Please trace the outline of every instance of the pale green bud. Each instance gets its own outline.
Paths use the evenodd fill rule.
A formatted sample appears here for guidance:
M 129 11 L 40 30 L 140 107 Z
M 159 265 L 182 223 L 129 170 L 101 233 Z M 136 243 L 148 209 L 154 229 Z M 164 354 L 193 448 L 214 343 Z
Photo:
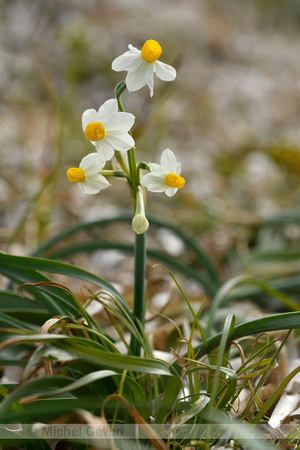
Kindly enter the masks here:
M 149 226 L 149 223 L 147 219 L 143 214 L 140 213 L 135 215 L 132 221 L 132 227 L 134 231 L 138 234 L 142 234 L 146 232 Z

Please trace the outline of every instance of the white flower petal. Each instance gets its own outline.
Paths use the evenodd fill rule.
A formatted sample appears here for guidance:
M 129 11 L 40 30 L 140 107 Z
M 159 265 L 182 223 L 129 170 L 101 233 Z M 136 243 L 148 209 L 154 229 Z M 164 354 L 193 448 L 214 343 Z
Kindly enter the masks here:
M 114 149 L 107 140 L 106 138 L 96 142 L 95 144 L 97 153 L 98 153 L 99 157 L 105 159 L 103 160 L 107 161 L 113 158 L 114 154 Z
M 98 121 L 104 125 L 109 117 L 112 115 L 116 114 L 118 111 L 118 103 L 116 99 L 109 99 L 99 108 L 98 115 Z
M 178 189 L 177 188 L 167 187 L 166 191 L 165 189 L 165 194 L 169 197 L 170 197 L 174 196 Z
M 106 178 L 100 174 L 95 174 L 87 178 L 87 182 L 91 185 L 89 186 L 96 186 L 96 184 L 98 185 L 100 189 L 104 189 L 110 186 L 110 184 Z
M 178 164 L 176 158 L 174 154 L 171 150 L 167 148 L 167 149 L 164 150 L 161 156 L 161 165 L 170 173 L 174 173 L 179 174 L 177 173 L 178 169 Z
M 133 53 L 137 53 L 141 54 L 141 50 L 139 50 L 135 47 L 130 44 L 128 46 L 129 50 Z
M 117 71 L 123 71 L 125 70 L 129 72 L 135 71 L 140 65 L 143 61 L 141 55 L 141 51 L 136 50 L 135 48 L 136 51 L 131 50 L 126 52 L 122 55 L 116 58 L 112 63 L 112 70 Z
M 151 98 L 153 96 L 154 84 L 154 79 L 155 63 L 148 63 L 148 65 L 146 73 L 146 83 L 148 86 L 150 90 L 150 94 Z
M 86 176 L 86 178 L 83 182 L 79 183 L 81 189 L 84 193 L 91 194 L 95 194 L 106 188 L 110 186 L 110 184 L 106 179 L 106 178 L 99 174 L 95 174 L 87 178 Z
M 91 188 L 87 182 L 86 181 L 84 182 L 79 183 L 79 186 L 83 193 L 88 194 L 96 194 L 100 192 L 100 189 L 95 189 Z
M 164 81 L 173 81 L 176 77 L 176 71 L 173 67 L 162 62 L 157 60 L 155 63 L 155 72 L 158 77 L 159 78 Z
M 112 146 L 113 149 L 120 151 L 126 151 L 134 147 L 135 145 L 134 139 L 127 133 L 118 134 L 114 133 L 115 134 L 108 134 L 107 132 L 106 138 L 105 138 L 108 144 Z
M 153 192 L 160 192 L 164 191 L 167 187 L 165 183 L 165 176 L 154 173 L 149 173 L 145 175 L 144 175 L 141 180 L 141 184 L 149 190 Z
M 82 124 L 83 130 L 84 132 L 86 128 L 89 123 L 98 122 L 99 120 L 97 111 L 94 109 L 89 109 L 85 111 L 82 116 Z
M 105 160 L 104 159 L 99 157 L 99 156 L 96 152 L 94 153 L 88 154 L 88 155 L 84 157 L 79 165 L 79 169 L 80 168 L 84 171 L 86 176 L 97 173 L 101 170 L 102 170 L 105 164 Z
M 149 67 L 149 63 L 143 61 L 136 71 L 132 72 L 128 72 L 128 73 L 126 77 L 126 85 L 129 92 L 133 92 L 138 90 L 147 84 L 147 82 L 149 75 L 147 77 L 147 72 Z M 154 76 L 154 66 L 150 64 L 150 68 L 152 68 L 152 76 Z
M 169 172 L 160 165 L 156 163 L 149 163 L 151 173 L 165 174 L 163 175 L 167 176 Z
M 111 131 L 119 131 L 128 132 L 133 125 L 135 121 L 135 117 L 133 114 L 124 112 L 117 112 L 117 113 L 109 118 L 109 120 L 106 120 L 105 125 L 105 129 L 107 133 Z

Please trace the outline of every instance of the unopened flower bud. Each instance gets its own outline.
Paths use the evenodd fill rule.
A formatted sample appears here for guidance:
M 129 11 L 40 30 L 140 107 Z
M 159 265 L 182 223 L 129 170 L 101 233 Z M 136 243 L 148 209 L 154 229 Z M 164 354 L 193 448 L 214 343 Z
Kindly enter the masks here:
M 132 221 L 132 227 L 134 231 L 138 234 L 142 234 L 146 232 L 149 226 L 149 223 L 147 219 L 143 214 L 140 213 L 135 215 Z

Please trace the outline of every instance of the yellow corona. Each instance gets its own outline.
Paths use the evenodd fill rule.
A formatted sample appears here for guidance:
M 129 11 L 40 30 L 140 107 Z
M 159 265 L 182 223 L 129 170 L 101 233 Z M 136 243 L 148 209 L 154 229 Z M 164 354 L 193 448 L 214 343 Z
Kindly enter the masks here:
M 91 122 L 93 123 L 89 123 L 85 129 L 84 133 L 87 139 L 94 142 L 98 141 L 104 138 L 105 134 L 105 130 L 103 126 L 100 122 Z
M 141 52 L 142 56 L 146 61 L 150 63 L 156 61 L 160 56 L 162 52 L 162 49 L 158 42 L 154 40 L 147 40 L 143 46 Z
M 85 177 L 85 174 L 83 170 L 79 168 L 71 168 L 67 171 L 67 175 L 68 179 L 71 183 L 76 183 L 84 181 Z
M 171 173 L 166 178 L 166 185 L 169 187 L 180 189 L 185 185 L 185 179 L 177 174 Z

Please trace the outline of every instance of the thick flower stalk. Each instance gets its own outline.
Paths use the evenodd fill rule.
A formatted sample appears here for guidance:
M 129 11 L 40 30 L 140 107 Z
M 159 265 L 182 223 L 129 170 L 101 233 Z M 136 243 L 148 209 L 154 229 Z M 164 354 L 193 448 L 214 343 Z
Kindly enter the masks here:
M 131 45 L 128 46 L 129 50 L 114 60 L 112 64 L 112 69 L 116 71 L 127 71 L 126 81 L 126 85 L 129 92 L 136 91 L 148 84 L 151 98 L 153 96 L 154 86 L 154 74 L 163 81 L 173 81 L 176 77 L 176 71 L 173 67 L 158 60 L 163 50 L 157 41 L 151 39 L 151 40 L 146 41 L 141 50 L 139 50 Z
M 114 155 L 114 151 L 126 152 L 135 146 L 135 143 L 132 137 L 128 132 L 134 124 L 135 118 L 133 114 L 125 112 L 120 112 L 118 109 L 118 103 L 116 99 L 110 99 L 101 106 L 97 112 L 95 109 L 89 109 L 84 112 L 82 116 L 82 125 L 85 136 L 96 148 L 96 150 L 100 157 L 106 161 L 111 159 Z
M 91 153 L 84 157 L 79 165 L 79 168 L 72 168 L 68 169 L 67 174 L 68 180 L 72 183 L 77 183 L 82 191 L 87 194 L 97 194 L 102 190 L 110 186 L 110 184 L 104 176 L 100 174 L 106 162 L 106 161 L 100 158 L 97 153 Z
M 184 178 L 180 176 L 181 172 L 181 164 L 177 160 L 174 154 L 169 148 L 163 151 L 161 158 L 161 164 L 149 163 L 150 173 L 144 175 L 140 183 L 150 191 L 155 192 L 165 192 L 166 195 L 170 197 L 174 196 L 178 189 L 182 189 L 185 183 Z

